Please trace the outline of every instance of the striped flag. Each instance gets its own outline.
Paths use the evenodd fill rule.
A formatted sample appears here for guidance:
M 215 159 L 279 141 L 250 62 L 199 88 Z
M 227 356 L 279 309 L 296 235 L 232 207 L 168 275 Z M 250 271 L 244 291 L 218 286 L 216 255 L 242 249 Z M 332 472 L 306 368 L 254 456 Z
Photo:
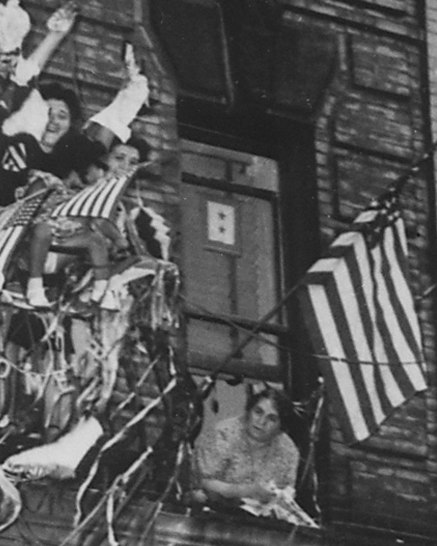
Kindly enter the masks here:
M 331 402 L 342 429 L 345 441 L 351 443 L 364 440 L 377 430 L 380 424 L 401 404 L 416 393 L 426 388 L 420 328 L 408 282 L 407 245 L 404 227 L 395 198 L 391 197 L 381 204 L 360 214 L 349 231 L 340 235 L 331 246 L 328 256 L 317 261 L 306 275 L 299 296 L 304 316 Z
M 108 179 L 105 178 L 97 183 L 82 190 L 67 201 L 57 206 L 52 213 L 50 217 L 81 217 L 113 219 L 120 195 L 123 193 L 131 178 L 123 174 L 122 176 L 114 176 Z
M 5 208 L 0 215 L 0 290 L 5 282 L 6 271 L 15 250 L 22 237 L 25 233 L 32 220 L 36 215 L 40 207 L 47 197 L 51 190 L 46 190 L 34 194 L 24 199 Z

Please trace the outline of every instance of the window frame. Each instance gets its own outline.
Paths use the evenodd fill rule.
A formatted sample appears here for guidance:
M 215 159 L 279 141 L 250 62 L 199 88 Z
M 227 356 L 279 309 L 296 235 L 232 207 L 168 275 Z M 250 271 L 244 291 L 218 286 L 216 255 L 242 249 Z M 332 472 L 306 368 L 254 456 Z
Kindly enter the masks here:
M 220 368 L 220 372 L 225 375 L 238 376 L 265 381 L 271 381 L 284 383 L 288 375 L 287 368 L 291 365 L 287 339 L 289 332 L 288 316 L 284 307 L 278 310 L 278 324 L 268 323 L 259 328 L 259 335 L 273 335 L 277 337 L 278 353 L 278 363 L 273 365 L 263 364 L 251 364 L 246 360 L 235 357 L 230 358 L 214 357 L 201 352 L 191 351 L 187 348 L 187 358 L 190 368 L 197 374 L 202 375 Z M 193 175 L 182 171 L 180 183 L 201 188 L 221 191 L 239 196 L 252 197 L 268 202 L 272 208 L 272 217 L 275 263 L 274 267 L 276 290 L 275 298 L 278 303 L 284 291 L 284 281 L 285 275 L 282 234 L 279 174 L 277 191 L 236 183 L 226 180 Z M 247 330 L 247 335 L 243 330 L 239 334 L 241 343 L 246 336 L 259 325 L 259 321 L 227 313 L 205 313 L 186 302 L 183 311 L 185 321 L 193 319 L 216 324 L 227 325 L 235 324 L 239 328 Z M 224 160 L 240 160 L 246 158 L 250 161 L 253 156 L 271 158 L 229 148 L 219 144 L 206 144 L 197 140 L 184 140 L 182 144 L 182 152 L 197 153 L 207 152 L 218 156 L 222 152 Z M 272 309 L 265 309 L 265 314 Z

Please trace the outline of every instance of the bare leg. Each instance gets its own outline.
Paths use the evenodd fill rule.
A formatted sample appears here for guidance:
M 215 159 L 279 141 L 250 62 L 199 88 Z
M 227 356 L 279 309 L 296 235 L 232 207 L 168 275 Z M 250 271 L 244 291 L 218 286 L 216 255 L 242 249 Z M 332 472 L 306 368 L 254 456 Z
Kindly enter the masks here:
M 78 248 L 87 250 L 94 270 L 94 286 L 92 292 L 91 299 L 96 302 L 101 302 L 107 288 L 110 271 L 108 241 L 100 231 L 86 229 L 85 231 L 62 242 L 62 247 L 67 248 Z
M 30 263 L 29 267 L 30 271 L 30 277 L 42 277 L 44 266 L 52 240 L 52 235 L 50 225 L 43 223 L 35 225 L 30 247 Z
M 30 304 L 36 307 L 48 307 L 49 303 L 45 295 L 42 278 L 45 263 L 52 239 L 51 227 L 45 223 L 41 223 L 34 226 L 34 231 L 30 246 L 30 258 L 29 271 L 30 271 L 27 289 L 27 298 Z
M 125 238 L 120 232 L 118 228 L 110 221 L 106 219 L 93 219 L 91 226 L 91 230 L 96 233 L 100 232 L 105 237 L 110 240 L 115 247 L 120 250 L 128 248 L 128 242 Z
M 70 238 L 58 245 L 65 248 L 77 248 L 87 250 L 93 267 L 96 280 L 106 280 L 109 278 L 110 270 L 108 244 L 104 236 L 99 232 L 87 230 L 85 232 Z

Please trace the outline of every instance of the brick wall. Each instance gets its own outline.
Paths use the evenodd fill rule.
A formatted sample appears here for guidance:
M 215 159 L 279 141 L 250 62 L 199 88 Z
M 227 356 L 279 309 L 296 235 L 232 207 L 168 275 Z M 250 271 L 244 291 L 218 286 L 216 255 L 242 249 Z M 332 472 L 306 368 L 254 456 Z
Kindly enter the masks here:
M 283 0 L 287 18 L 292 22 L 305 22 L 331 29 L 337 37 L 339 56 L 337 73 L 326 95 L 326 99 L 317 119 L 316 147 L 321 235 L 325 246 L 332 241 L 341 225 L 350 221 L 363 206 L 385 189 L 429 146 L 426 98 L 422 95 L 425 71 L 425 49 L 421 2 L 407 1 L 359 1 L 344 2 L 329 0 Z M 344 446 L 335 418 L 331 415 L 331 465 L 329 475 L 329 506 L 334 519 L 349 519 L 417 532 L 432 524 L 437 500 L 435 496 L 435 338 L 433 298 L 426 296 L 417 303 L 423 336 L 430 386 L 426 393 L 417 395 L 394 414 L 374 437 L 355 448 Z M 432 246 L 435 241 L 432 219 L 434 215 L 432 177 L 428 166 L 407 184 L 401 199 L 407 226 L 412 288 L 415 296 L 420 297 L 433 283 L 435 278 Z M 436 6 L 428 9 L 428 25 L 437 17 Z M 434 126 L 437 121 L 437 104 L 434 92 L 432 96 Z M 436 66 L 437 58 L 430 53 L 430 66 Z
M 421 8 L 424 2 L 409 0 L 279 0 L 284 9 L 283 24 L 307 24 L 332 31 L 336 36 L 339 54 L 337 71 L 316 119 L 316 154 L 321 235 L 324 247 L 333 240 L 339 228 L 346 225 L 370 198 L 377 195 L 399 176 L 414 158 L 422 154 L 429 144 L 426 91 L 425 30 L 429 31 L 429 73 L 432 90 L 437 76 L 437 54 L 433 53 L 437 24 L 437 9 L 430 0 L 424 4 L 427 9 L 426 28 Z M 329 506 L 334 519 L 354 520 L 416 532 L 425 532 L 432 527 L 437 503 L 436 477 L 437 467 L 437 405 L 435 373 L 434 297 L 426 296 L 417 302 L 422 331 L 430 386 L 426 393 L 416 396 L 396 412 L 372 439 L 355 448 L 345 446 L 335 419 L 331 418 L 329 488 Z M 47 69 L 47 75 L 70 80 L 77 75 L 88 110 L 92 112 L 110 100 L 120 81 L 119 51 L 123 35 L 132 28 L 133 17 L 132 4 L 124 0 L 92 0 L 82 6 L 83 16 L 72 38 L 66 41 Z M 149 198 L 178 224 L 178 181 L 179 169 L 174 86 L 166 73 L 158 69 L 153 73 L 154 103 L 152 109 L 135 123 L 136 130 L 147 138 L 159 160 L 159 177 L 142 185 L 143 195 Z M 430 170 L 424 169 L 405 188 L 402 201 L 408 232 L 412 288 L 418 299 L 435 282 L 433 244 L 435 244 L 432 175 Z M 37 22 L 48 14 L 56 2 L 49 0 L 39 3 L 24 0 Z M 152 44 L 145 44 L 144 55 L 153 67 L 160 66 Z M 437 126 L 437 94 L 431 91 L 431 110 L 434 133 Z

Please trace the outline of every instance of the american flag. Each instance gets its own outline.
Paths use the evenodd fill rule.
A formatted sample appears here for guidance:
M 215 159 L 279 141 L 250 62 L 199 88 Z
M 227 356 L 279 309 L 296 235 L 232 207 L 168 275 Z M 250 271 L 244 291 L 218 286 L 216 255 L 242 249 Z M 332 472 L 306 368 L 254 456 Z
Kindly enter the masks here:
M 345 442 L 350 443 L 364 440 L 377 430 L 382 422 L 402 403 L 426 387 L 420 329 L 408 280 L 407 247 L 404 224 L 394 197 L 360 214 L 352 225 L 351 230 L 340 235 L 330 247 L 329 255 L 315 263 L 305 277 L 299 296 L 304 316 L 332 406 L 342 429 Z
M 0 215 L 0 283 L 2 288 L 6 275 L 6 271 L 15 250 L 18 244 L 25 233 L 31 221 L 36 215 L 40 207 L 47 197 L 51 190 L 46 190 L 34 194 L 5 208 Z
M 122 194 L 130 180 L 125 174 L 120 176 L 114 176 L 108 179 L 103 179 L 97 183 L 82 190 L 67 201 L 57 206 L 51 214 L 52 218 L 69 216 L 76 217 L 84 217 L 113 219 L 114 213 L 117 207 L 119 197 Z

